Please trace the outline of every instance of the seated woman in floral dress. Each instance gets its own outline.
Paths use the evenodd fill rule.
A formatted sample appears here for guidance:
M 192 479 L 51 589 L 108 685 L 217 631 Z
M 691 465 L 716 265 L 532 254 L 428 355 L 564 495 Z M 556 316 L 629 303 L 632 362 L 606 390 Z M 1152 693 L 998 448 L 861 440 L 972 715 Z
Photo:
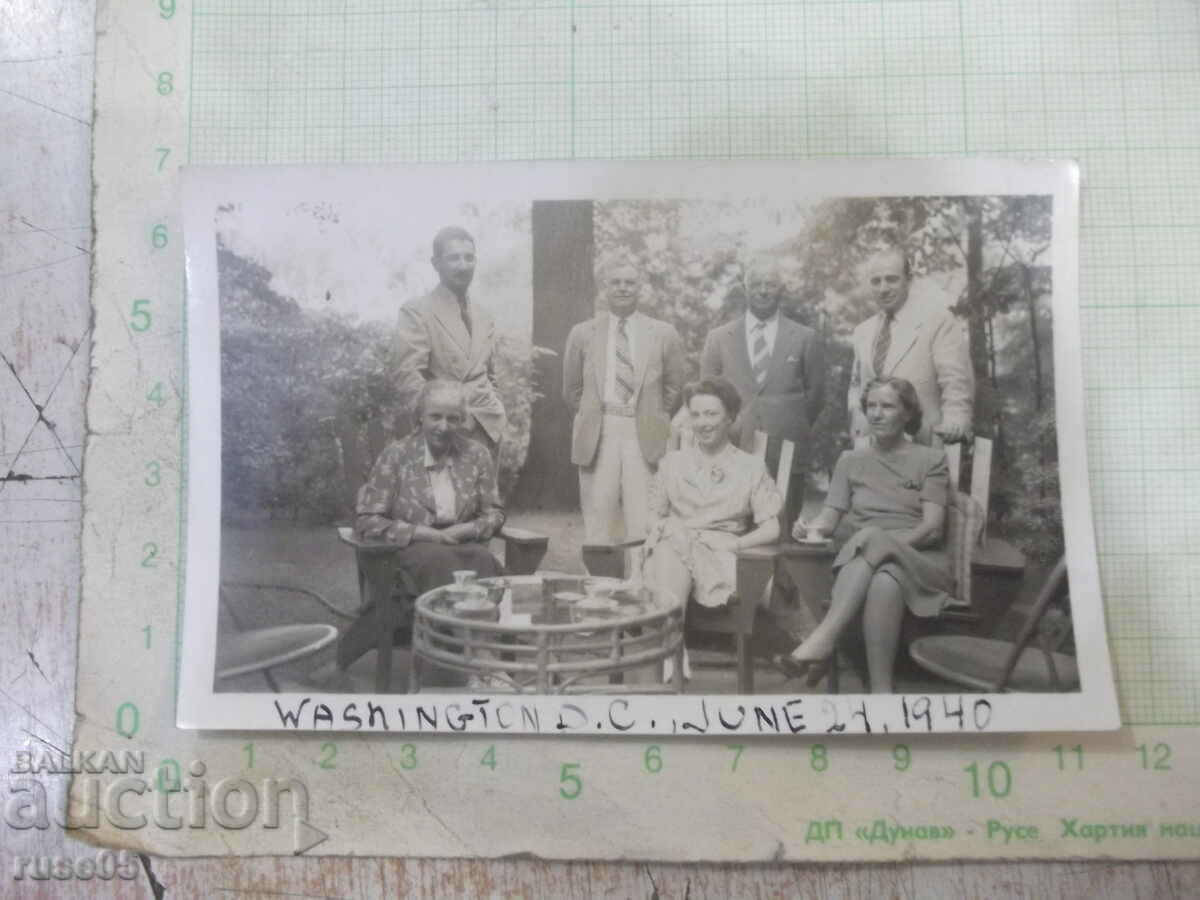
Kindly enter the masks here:
M 388 445 L 380 455 L 358 496 L 356 530 L 362 538 L 378 538 L 403 545 L 396 557 L 397 566 L 408 571 L 419 593 L 452 582 L 454 570 L 473 570 L 481 577 L 501 574 L 501 566 L 488 550 L 487 542 L 501 527 L 506 517 L 498 493 L 494 466 L 487 449 L 461 431 L 467 419 L 466 402 L 462 386 L 455 382 L 433 380 L 426 383 L 417 400 L 418 431 Z

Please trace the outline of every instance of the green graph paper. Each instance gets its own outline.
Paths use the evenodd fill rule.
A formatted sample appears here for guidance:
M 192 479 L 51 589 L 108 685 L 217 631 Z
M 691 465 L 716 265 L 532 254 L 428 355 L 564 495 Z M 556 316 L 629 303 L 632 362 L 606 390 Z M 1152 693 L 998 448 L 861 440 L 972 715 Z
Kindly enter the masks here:
M 1129 724 L 1200 723 L 1200 382 L 1200 22 L 1200 4 L 1190 0 L 1060 0 L 764 2 L 352 2 L 348 0 L 195 0 L 190 93 L 190 162 L 206 164 L 401 162 L 587 158 L 713 158 L 959 155 L 1073 157 L 1084 173 L 1081 296 L 1090 463 L 1103 584 L 1124 719 Z

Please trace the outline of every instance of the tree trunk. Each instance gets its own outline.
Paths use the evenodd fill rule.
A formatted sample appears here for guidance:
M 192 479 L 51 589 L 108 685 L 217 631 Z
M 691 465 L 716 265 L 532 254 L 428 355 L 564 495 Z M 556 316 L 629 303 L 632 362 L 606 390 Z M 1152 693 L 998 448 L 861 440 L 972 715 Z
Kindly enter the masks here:
M 1029 266 L 1021 265 L 1021 285 L 1024 296 L 1029 321 L 1033 362 L 1034 394 L 1034 402 L 1038 420 L 1037 437 L 1037 445 L 1039 466 L 1044 468 L 1047 463 L 1047 449 L 1044 429 L 1041 426 L 1041 417 L 1044 410 L 1043 381 L 1040 343 L 1037 324 L 1037 306 L 1032 284 L 1032 272 Z M 1045 486 L 1044 479 L 1038 479 L 1039 487 L 1039 496 L 1045 498 Z
M 965 302 L 959 307 L 968 325 L 970 355 L 976 383 L 973 426 L 976 433 L 987 434 L 996 427 L 997 409 L 992 371 L 992 355 L 988 331 L 989 321 L 988 309 L 983 296 L 983 251 L 984 239 L 982 217 L 982 200 L 967 197 L 963 202 L 967 221 L 966 272 L 967 281 Z

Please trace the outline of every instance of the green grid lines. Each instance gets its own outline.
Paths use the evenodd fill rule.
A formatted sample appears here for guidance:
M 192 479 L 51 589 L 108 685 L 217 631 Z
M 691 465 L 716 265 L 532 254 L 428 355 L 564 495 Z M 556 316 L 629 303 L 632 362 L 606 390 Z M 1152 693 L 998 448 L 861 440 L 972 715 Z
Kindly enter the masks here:
M 1124 717 L 1130 724 L 1200 723 L 1200 473 L 1194 450 L 1200 443 L 1200 253 L 1200 4 L 1183 0 L 837 0 L 821 2 L 481 0 L 441 3 L 413 0 L 194 0 L 190 161 L 207 164 L 337 163 L 589 158 L 706 158 L 955 155 L 1070 157 L 1081 161 L 1084 177 L 1081 289 L 1090 461 L 1102 576 Z

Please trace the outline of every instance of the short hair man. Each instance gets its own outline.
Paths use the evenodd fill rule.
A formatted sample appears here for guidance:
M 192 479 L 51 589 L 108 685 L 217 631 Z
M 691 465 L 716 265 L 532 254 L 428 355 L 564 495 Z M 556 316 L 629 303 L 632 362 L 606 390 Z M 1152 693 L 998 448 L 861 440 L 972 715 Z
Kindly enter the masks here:
M 816 331 L 779 313 L 785 284 L 777 261 L 767 258 L 753 259 L 744 276 L 747 307 L 745 314 L 709 332 L 701 356 L 701 378 L 723 376 L 735 385 L 742 400 L 742 410 L 734 424 L 732 434 L 740 449 L 751 450 L 756 430 L 768 434 L 767 468 L 775 475 L 783 440 L 793 440 L 795 447 L 791 477 L 783 511 L 786 531 L 800 514 L 812 443 L 812 427 L 824 405 L 826 371 L 823 346 Z
M 855 355 L 848 398 L 852 436 L 857 444 L 870 434 L 859 403 L 863 386 L 878 376 L 895 376 L 913 383 L 922 409 L 923 425 L 913 439 L 924 444 L 961 442 L 971 438 L 975 386 L 966 324 L 946 307 L 934 308 L 910 300 L 911 270 L 904 250 L 892 245 L 878 251 L 868 258 L 863 269 L 867 289 L 880 310 L 855 328 L 852 340 Z
M 445 227 L 434 236 L 431 262 L 439 277 L 439 284 L 429 293 L 406 302 L 400 309 L 396 340 L 396 353 L 401 399 L 405 411 L 410 413 L 426 380 L 448 380 L 462 383 L 467 399 L 468 418 L 467 431 L 486 446 L 495 461 L 507 423 L 506 414 L 495 384 L 492 363 L 495 334 L 494 322 L 488 312 L 474 303 L 469 293 L 476 266 L 476 248 L 473 236 L 461 227 Z
M 637 308 L 642 286 L 640 273 L 628 262 L 616 262 L 603 269 L 601 286 L 608 310 L 570 330 L 564 355 L 564 396 L 574 412 L 571 459 L 579 468 L 580 490 L 586 542 L 607 543 L 644 536 L 647 527 L 650 481 L 655 466 L 667 449 L 671 416 L 679 407 L 686 371 L 681 338 L 671 325 L 640 313 Z

